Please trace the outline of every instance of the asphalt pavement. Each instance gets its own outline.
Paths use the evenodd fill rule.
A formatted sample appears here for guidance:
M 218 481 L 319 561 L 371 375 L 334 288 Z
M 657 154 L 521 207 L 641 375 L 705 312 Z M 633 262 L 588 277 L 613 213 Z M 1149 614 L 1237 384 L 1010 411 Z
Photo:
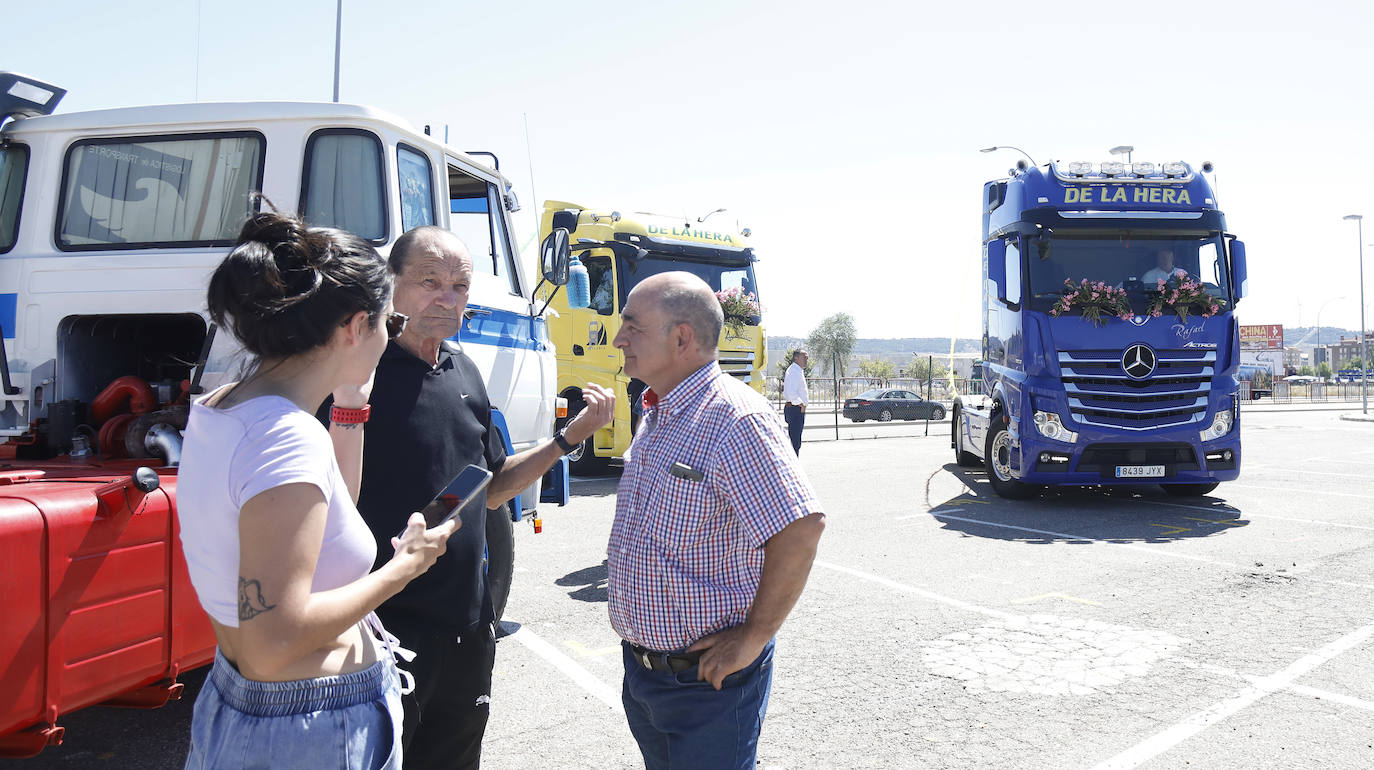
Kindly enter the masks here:
M 1374 424 L 1340 420 L 1348 409 L 1292 411 L 1276 407 L 1244 409 L 1242 477 L 1201 498 L 1170 498 L 1157 486 L 1058 489 L 1030 502 L 1005 501 L 992 495 L 984 474 L 955 467 L 945 424 L 889 423 L 872 440 L 824 441 L 825 431 L 808 429 L 801 456 L 830 520 L 808 587 L 778 638 L 775 681 L 759 752 L 760 768 L 1283 768 L 1374 767 Z M 641 766 L 619 705 L 620 650 L 606 617 L 605 543 L 614 511 L 615 471 L 602 478 L 574 480 L 572 504 L 544 512 L 543 534 L 517 527 L 517 573 L 499 644 L 483 766 L 490 768 L 627 768 Z M 188 712 L 199 681 L 192 675 L 186 700 L 153 713 L 95 708 L 64 718 L 68 743 L 25 762 L 0 762 L 0 768 L 180 767 Z

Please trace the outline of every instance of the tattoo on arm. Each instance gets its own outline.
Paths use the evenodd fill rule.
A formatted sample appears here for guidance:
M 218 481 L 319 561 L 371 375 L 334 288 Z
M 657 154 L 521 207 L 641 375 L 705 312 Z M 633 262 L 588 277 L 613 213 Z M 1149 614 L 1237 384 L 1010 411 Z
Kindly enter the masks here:
M 247 621 L 262 613 L 272 610 L 276 605 L 268 605 L 262 595 L 261 583 L 257 580 L 247 580 L 241 576 L 239 582 L 239 604 L 238 617 L 240 621 Z

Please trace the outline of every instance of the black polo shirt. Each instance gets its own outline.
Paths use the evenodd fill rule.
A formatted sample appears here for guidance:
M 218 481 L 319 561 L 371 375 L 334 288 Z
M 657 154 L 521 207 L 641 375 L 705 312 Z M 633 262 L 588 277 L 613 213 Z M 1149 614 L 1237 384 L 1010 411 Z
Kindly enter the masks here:
M 363 472 L 358 508 L 377 539 L 377 567 L 389 560 L 395 552 L 389 540 L 403 530 L 410 513 L 420 510 L 469 463 L 497 472 L 507 457 L 501 436 L 492 429 L 491 410 L 485 385 L 475 364 L 453 342 L 445 342 L 435 368 L 391 341 L 379 362 L 370 399 L 371 416 L 365 427 Z M 393 630 L 448 635 L 461 635 L 493 620 L 492 604 L 483 567 L 486 507 L 484 498 L 464 507 L 461 529 L 448 541 L 446 553 L 429 569 L 377 609 L 382 622 Z M 327 421 L 329 401 L 320 413 Z

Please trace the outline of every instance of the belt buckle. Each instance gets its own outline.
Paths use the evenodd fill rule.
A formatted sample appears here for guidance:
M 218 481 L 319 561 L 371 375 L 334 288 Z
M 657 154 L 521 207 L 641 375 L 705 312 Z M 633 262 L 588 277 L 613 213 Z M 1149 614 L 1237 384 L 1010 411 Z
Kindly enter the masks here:
M 649 670 L 653 670 L 652 662 L 647 650 L 645 650 L 640 653 L 640 661 L 645 668 Z

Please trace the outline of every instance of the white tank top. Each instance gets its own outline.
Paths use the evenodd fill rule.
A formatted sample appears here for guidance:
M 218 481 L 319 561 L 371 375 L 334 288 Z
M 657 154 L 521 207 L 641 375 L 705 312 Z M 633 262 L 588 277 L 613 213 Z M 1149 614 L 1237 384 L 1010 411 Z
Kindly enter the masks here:
M 238 628 L 239 538 L 239 510 L 244 503 L 268 489 L 291 483 L 310 483 L 321 489 L 329 506 L 321 550 L 312 581 L 313 593 L 340 587 L 363 577 L 371 570 L 376 554 L 376 541 L 356 508 L 339 469 L 328 432 L 316 418 L 280 396 L 260 396 L 221 410 L 204 405 L 214 392 L 193 402 L 185 435 L 176 492 L 180 537 L 191 580 L 204 610 L 221 625 Z

